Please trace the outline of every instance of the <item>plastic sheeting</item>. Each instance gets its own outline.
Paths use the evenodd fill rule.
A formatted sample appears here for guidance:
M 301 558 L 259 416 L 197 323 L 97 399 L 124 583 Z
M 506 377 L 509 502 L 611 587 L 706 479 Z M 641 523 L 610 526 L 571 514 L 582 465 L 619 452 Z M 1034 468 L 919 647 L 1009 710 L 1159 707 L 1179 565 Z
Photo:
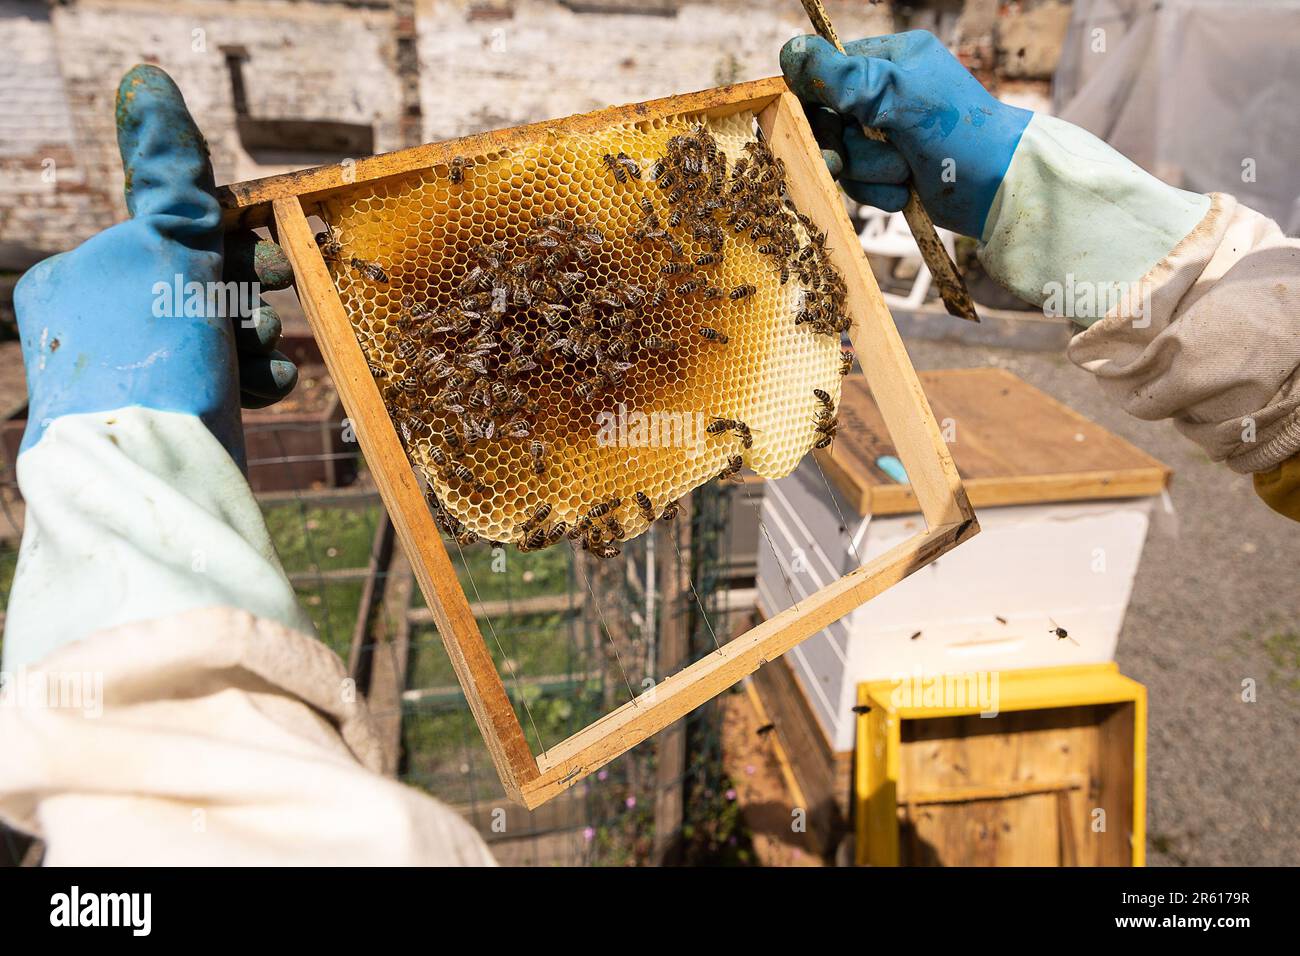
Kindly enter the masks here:
M 1300 113 L 1300 0 L 1077 0 L 1054 83 L 1054 109 L 1061 118 L 1084 127 L 1166 182 L 1197 192 L 1225 191 L 1276 220 L 1290 235 L 1300 235 Z

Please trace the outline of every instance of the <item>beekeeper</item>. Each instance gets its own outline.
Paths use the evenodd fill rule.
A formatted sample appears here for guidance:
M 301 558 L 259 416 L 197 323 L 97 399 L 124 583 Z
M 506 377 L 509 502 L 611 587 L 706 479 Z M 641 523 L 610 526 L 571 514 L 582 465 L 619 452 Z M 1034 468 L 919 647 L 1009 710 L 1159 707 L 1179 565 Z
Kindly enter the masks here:
M 1252 475 L 1257 493 L 1273 510 L 1300 521 L 1300 391 L 1295 378 L 1300 359 L 1300 241 L 1286 238 L 1276 223 L 1225 194 L 1188 193 L 1154 178 L 1092 135 L 1062 120 L 1002 104 L 985 91 L 932 34 L 917 31 L 850 42 L 846 56 L 818 37 L 796 37 L 783 48 L 780 61 L 788 83 L 803 102 L 833 173 L 851 198 L 887 211 L 901 210 L 910 177 L 935 224 L 980 240 L 979 258 L 987 272 L 1020 298 L 1083 326 L 1067 348 L 1070 359 L 1094 374 L 1105 391 L 1130 414 L 1145 420 L 1171 419 L 1181 432 L 1236 472 Z M 887 131 L 889 145 L 869 140 L 859 131 L 862 124 Z
M 136 67 L 118 89 L 117 122 L 131 219 L 30 270 L 14 293 L 31 403 L 18 469 L 27 521 L 6 619 L 0 716 L 0 817 L 45 839 L 50 863 L 488 863 L 492 858 L 474 831 L 438 802 L 379 775 L 376 738 L 336 656 L 316 640 L 278 561 L 243 472 L 238 403 L 266 405 L 293 387 L 295 370 L 275 349 L 280 323 L 268 308 L 241 322 L 187 305 L 176 289 L 257 278 L 268 289 L 290 282 L 282 252 L 246 236 L 223 240 L 207 149 L 174 84 L 156 67 Z M 1142 314 L 1061 308 L 1086 327 L 1069 349 L 1133 414 L 1169 419 L 1232 468 L 1255 474 L 1260 495 L 1281 512 L 1300 518 L 1300 443 L 1291 378 L 1297 362 L 1296 247 L 1268 220 L 1223 195 L 1201 196 L 1169 188 L 1075 127 L 997 103 L 931 36 L 915 33 L 857 42 L 846 57 L 816 38 L 797 38 L 781 52 L 787 78 L 806 103 L 833 168 L 850 196 L 891 211 L 901 207 L 912 176 L 936 223 L 979 238 L 987 271 L 1031 302 L 1079 303 L 1078 290 L 1150 288 L 1122 301 Z M 861 121 L 890 131 L 892 147 L 869 142 L 854 128 Z M 78 707 L 53 698 L 55 689 L 81 688 Z
M 283 288 L 291 279 L 282 251 L 244 235 L 224 245 L 207 148 L 172 80 L 160 69 L 141 65 L 127 74 L 118 90 L 116 119 L 130 219 L 29 270 L 14 293 L 29 393 L 29 420 L 16 467 L 27 516 L 6 618 L 0 715 L 0 817 L 46 840 L 46 863 L 468 864 L 493 862 L 478 833 L 436 800 L 380 775 L 377 739 L 336 655 L 321 644 L 282 570 L 245 476 L 238 404 L 267 405 L 293 388 L 297 371 L 275 348 L 281 324 L 269 307 L 240 322 L 204 309 L 202 291 L 224 281 Z

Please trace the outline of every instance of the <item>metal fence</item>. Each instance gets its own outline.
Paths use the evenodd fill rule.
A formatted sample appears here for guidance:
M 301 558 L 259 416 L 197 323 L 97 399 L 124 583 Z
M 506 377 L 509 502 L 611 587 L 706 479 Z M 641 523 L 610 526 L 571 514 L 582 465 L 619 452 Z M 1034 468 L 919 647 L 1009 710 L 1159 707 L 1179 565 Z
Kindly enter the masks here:
M 502 862 L 526 864 L 617 865 L 727 860 L 739 840 L 733 815 L 724 813 L 719 711 L 714 704 L 702 708 L 532 813 L 507 802 L 432 621 L 355 445 L 338 437 L 346 426 L 335 404 L 323 402 L 308 417 L 292 409 L 281 418 L 261 412 L 246 419 L 250 475 L 282 562 L 321 639 L 341 656 L 364 693 L 388 748 L 386 771 L 450 804 L 477 827 Z M 530 555 L 481 543 L 462 549 L 448 540 L 449 551 L 534 752 L 539 753 L 726 640 L 732 627 L 726 589 L 731 561 L 728 516 L 736 489 L 714 485 L 695 492 L 682 516 L 629 543 L 620 557 L 600 562 L 564 542 Z M 11 466 L 0 477 L 0 595 L 7 602 L 23 524 L 23 509 Z M 18 833 L 0 828 L 0 865 L 36 861 L 40 850 Z

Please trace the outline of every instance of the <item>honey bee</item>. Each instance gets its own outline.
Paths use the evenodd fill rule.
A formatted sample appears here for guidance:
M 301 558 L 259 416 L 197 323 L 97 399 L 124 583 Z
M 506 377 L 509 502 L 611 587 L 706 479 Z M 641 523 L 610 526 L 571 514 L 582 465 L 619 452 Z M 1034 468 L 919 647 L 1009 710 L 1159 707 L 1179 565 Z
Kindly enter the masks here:
M 545 470 L 545 464 L 544 460 L 546 452 L 545 445 L 539 440 L 533 439 L 529 446 L 529 454 L 532 461 L 532 467 L 534 474 L 540 476 L 544 474 Z
M 446 333 L 453 332 L 461 336 L 467 335 L 473 330 L 475 319 L 475 313 L 452 309 L 443 315 L 443 324 L 432 328 L 435 333 Z
M 547 531 L 539 527 L 529 532 L 525 533 L 517 545 L 519 551 L 525 553 L 539 550 L 547 546 Z
M 660 273 L 667 276 L 680 275 L 687 275 L 692 273 L 695 267 L 691 264 L 675 262 L 670 262 L 661 267 Z
M 639 512 L 645 519 L 648 522 L 655 520 L 655 513 L 652 500 L 643 492 L 639 491 L 634 494 L 634 498 Z
M 615 497 L 604 501 L 600 502 L 593 506 L 587 513 L 585 517 L 593 522 L 607 515 L 613 510 L 622 505 L 623 501 L 621 497 Z
M 729 293 L 729 298 L 734 301 L 738 301 L 747 297 L 754 295 L 757 291 L 756 287 L 750 284 L 745 284 L 737 287 Z
M 371 281 L 378 283 L 385 284 L 389 283 L 389 277 L 382 267 L 377 264 L 353 256 L 349 262 L 352 268 Z
M 665 339 L 656 335 L 652 335 L 646 338 L 645 343 L 646 348 L 652 351 L 657 352 L 674 351 L 678 346 L 670 340 Z
M 315 234 L 315 240 L 323 256 L 328 259 L 336 259 L 342 255 L 341 232 L 337 227 L 327 225 L 325 230 Z
M 743 466 L 743 456 L 739 455 L 733 455 L 728 458 L 727 465 L 717 476 L 717 480 L 723 480 L 734 479 Z
M 717 264 L 723 261 L 723 255 L 715 253 L 704 253 L 696 257 L 695 262 L 696 266 L 705 266 Z
M 552 505 L 546 501 L 537 506 L 533 513 L 521 524 L 518 526 L 517 531 L 523 533 L 541 525 L 548 518 L 552 511 Z
M 458 462 L 451 462 L 443 470 L 442 474 L 445 479 L 449 480 L 453 478 L 481 490 L 484 486 L 478 481 L 468 467 L 462 463 Z
M 812 391 L 814 396 L 826 411 L 833 413 L 834 409 L 834 404 L 828 392 L 820 388 L 813 388 Z
M 449 165 L 448 174 L 448 178 L 451 183 L 459 185 L 463 182 L 464 178 L 465 170 L 472 166 L 472 161 L 460 155 L 454 157 Z
M 726 334 L 712 328 L 704 326 L 698 326 L 696 332 L 707 341 L 725 345 L 729 342 L 729 338 Z
M 667 196 L 667 200 L 669 203 L 674 205 L 682 201 L 685 195 L 685 190 L 682 186 L 678 186 L 671 191 Z
M 852 352 L 845 350 L 841 352 L 840 376 L 847 376 L 851 371 L 854 361 L 854 356 Z
M 747 424 L 742 421 L 723 418 L 714 418 L 706 429 L 707 433 L 713 435 L 723 434 L 728 431 L 735 431 L 744 448 L 748 449 L 752 447 L 753 441 L 751 430 Z
M 501 368 L 501 374 L 509 378 L 519 376 L 538 368 L 537 364 L 531 357 L 524 355 L 514 355 Z
M 814 448 L 823 449 L 831 446 L 838 429 L 838 420 L 833 415 L 819 420 L 814 432 L 819 436 L 814 444 Z
M 433 319 L 436 315 L 435 310 L 425 303 L 417 302 L 411 295 L 405 295 L 401 301 L 401 307 L 405 310 L 405 314 L 398 322 L 398 327 L 403 331 L 408 331 L 417 325 Z
M 605 526 L 613 538 L 620 540 L 625 537 L 625 533 L 621 523 L 612 515 L 606 518 Z
M 690 280 L 677 286 L 675 290 L 679 297 L 683 298 L 699 290 L 700 286 L 699 282 L 695 280 Z
M 615 156 L 607 153 L 602 155 L 601 160 L 604 164 L 613 174 L 616 181 L 620 184 L 625 184 L 628 178 L 626 170 Z
M 680 509 L 680 505 L 678 501 L 673 501 L 666 504 L 660 515 L 660 521 L 670 522 L 676 517 Z
M 373 362 L 367 362 L 367 365 L 370 372 L 375 379 L 382 379 L 387 377 L 387 372 L 384 368 Z
M 640 165 L 636 160 L 629 157 L 624 152 L 620 151 L 614 158 L 616 163 L 631 177 L 638 180 L 642 178 L 642 170 Z
M 611 542 L 597 540 L 591 543 L 589 549 L 591 553 L 597 557 L 604 559 L 612 558 L 617 556 L 621 553 L 621 549 Z
M 603 383 L 600 375 L 594 375 L 589 378 L 577 384 L 574 389 L 576 395 L 585 401 L 591 400 L 603 389 Z

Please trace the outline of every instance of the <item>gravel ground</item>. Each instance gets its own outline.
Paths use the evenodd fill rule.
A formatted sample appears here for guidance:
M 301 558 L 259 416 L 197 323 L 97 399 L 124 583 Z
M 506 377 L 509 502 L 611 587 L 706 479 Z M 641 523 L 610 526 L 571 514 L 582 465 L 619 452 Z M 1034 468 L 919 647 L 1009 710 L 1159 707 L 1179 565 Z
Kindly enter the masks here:
M 1175 472 L 1171 493 L 1176 517 L 1152 523 L 1116 656 L 1122 672 L 1146 685 L 1149 691 L 1148 860 L 1151 865 L 1300 865 L 1300 641 L 1300 591 L 1295 578 L 1300 562 L 1300 526 L 1270 511 L 1254 495 L 1250 480 L 1218 465 L 1166 423 L 1142 423 L 1109 404 L 1088 374 L 1072 365 L 1063 355 L 914 340 L 907 345 L 918 369 L 997 365 L 1007 369 L 1166 462 Z M 1257 702 L 1243 703 L 1243 680 L 1255 682 Z

